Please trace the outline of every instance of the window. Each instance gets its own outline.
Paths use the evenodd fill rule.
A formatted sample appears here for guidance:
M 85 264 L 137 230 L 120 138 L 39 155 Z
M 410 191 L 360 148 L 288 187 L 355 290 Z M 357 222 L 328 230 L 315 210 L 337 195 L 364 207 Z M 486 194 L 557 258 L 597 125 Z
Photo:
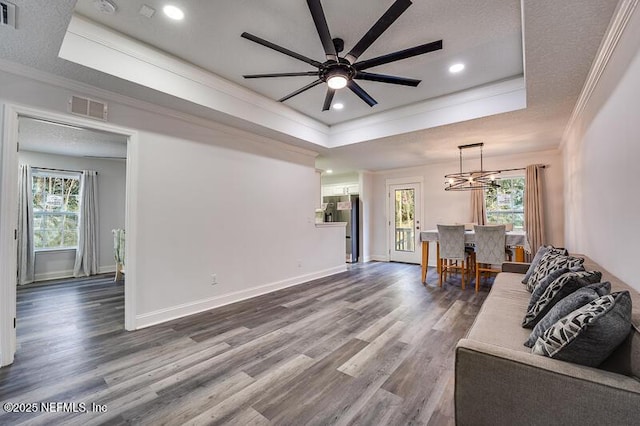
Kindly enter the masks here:
M 77 248 L 78 239 L 79 209 L 80 202 L 79 189 L 80 184 L 79 179 L 81 174 L 65 173 L 52 173 L 34 170 L 32 184 L 33 197 L 34 243 L 36 250 L 56 249 Z
M 525 177 L 513 177 L 511 178 L 504 178 L 499 180 L 500 188 L 487 188 L 485 191 L 485 203 L 488 223 L 513 223 L 515 229 L 523 229 L 524 225 L 524 199 Z

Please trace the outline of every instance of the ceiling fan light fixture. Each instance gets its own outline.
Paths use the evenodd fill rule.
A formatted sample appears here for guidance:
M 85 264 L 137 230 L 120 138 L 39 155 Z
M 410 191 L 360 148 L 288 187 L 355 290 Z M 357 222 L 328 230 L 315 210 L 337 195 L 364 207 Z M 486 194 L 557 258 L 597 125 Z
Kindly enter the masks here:
M 345 76 L 341 75 L 336 75 L 332 76 L 327 79 L 327 83 L 330 88 L 336 90 L 346 87 L 348 80 Z

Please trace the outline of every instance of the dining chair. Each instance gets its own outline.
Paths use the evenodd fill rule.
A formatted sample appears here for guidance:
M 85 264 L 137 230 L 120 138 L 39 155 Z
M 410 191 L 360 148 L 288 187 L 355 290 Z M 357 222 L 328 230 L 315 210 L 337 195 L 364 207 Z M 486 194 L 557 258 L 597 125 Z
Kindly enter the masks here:
M 476 272 L 475 291 L 479 292 L 480 279 L 483 272 L 488 273 L 499 273 L 502 269 L 494 268 L 493 265 L 501 265 L 505 260 L 505 252 L 506 236 L 505 225 L 489 225 L 485 226 L 475 226 L 475 239 L 476 263 L 475 268 Z
M 460 270 L 461 276 L 461 286 L 464 290 L 466 285 L 465 276 L 469 273 L 471 264 L 470 260 L 471 254 L 465 248 L 465 225 L 437 225 L 438 230 L 440 271 L 439 280 L 439 286 L 442 287 L 443 276 L 451 271 Z

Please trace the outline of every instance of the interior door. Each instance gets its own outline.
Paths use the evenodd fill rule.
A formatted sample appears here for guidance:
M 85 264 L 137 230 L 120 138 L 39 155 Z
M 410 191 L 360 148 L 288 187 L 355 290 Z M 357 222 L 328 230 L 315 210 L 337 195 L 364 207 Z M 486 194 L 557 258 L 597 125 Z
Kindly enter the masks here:
M 421 215 L 421 194 L 422 192 L 420 183 L 411 183 L 409 184 L 395 184 L 389 186 L 389 257 L 390 261 L 405 262 L 419 264 L 421 261 L 421 253 L 420 249 L 419 238 Z

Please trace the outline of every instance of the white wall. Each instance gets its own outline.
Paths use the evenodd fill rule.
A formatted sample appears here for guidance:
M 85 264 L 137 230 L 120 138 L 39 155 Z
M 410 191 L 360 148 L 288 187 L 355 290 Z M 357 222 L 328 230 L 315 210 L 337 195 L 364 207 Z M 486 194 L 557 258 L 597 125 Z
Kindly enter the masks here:
M 465 191 L 444 191 L 444 175 L 459 171 L 459 162 L 454 162 L 431 164 L 423 166 L 375 173 L 373 178 L 372 237 L 372 258 L 380 260 L 388 259 L 387 237 L 388 233 L 386 213 L 386 180 L 405 177 L 423 177 L 424 181 L 422 213 L 423 217 L 422 230 L 433 229 L 440 223 L 470 222 L 472 218 L 470 193 Z M 547 243 L 559 246 L 564 245 L 563 188 L 563 180 L 562 159 L 560 151 L 552 150 L 505 156 L 483 158 L 485 170 L 521 168 L 531 164 L 545 164 L 544 177 L 546 233 Z M 435 250 L 430 250 L 430 264 L 435 264 Z M 524 176 L 523 171 L 515 174 Z
M 98 172 L 99 243 L 98 252 L 98 266 L 101 273 L 115 271 L 115 264 L 113 252 L 113 238 L 111 230 L 118 228 L 124 229 L 125 221 L 125 199 L 126 165 L 124 160 L 101 159 L 65 156 L 35 152 L 21 151 L 19 155 L 20 162 L 36 167 L 54 168 L 72 170 L 94 170 Z M 36 280 L 54 279 L 72 276 L 75 259 L 75 250 L 53 251 L 37 252 L 35 264 Z
M 153 106 L 134 107 L 112 100 L 109 104 L 109 122 L 137 131 L 138 161 L 134 166 L 137 189 L 135 194 L 129 194 L 138 206 L 134 220 L 138 235 L 136 252 L 126 254 L 135 256 L 137 268 L 136 293 L 137 326 L 144 326 L 344 270 L 344 228 L 315 228 L 314 211 L 317 204 L 317 179 L 314 166 L 315 154 L 271 140 L 195 118 L 181 119 L 151 111 Z M 69 96 L 80 93 L 13 74 L 0 72 L 0 103 L 8 102 L 65 113 Z M 210 285 L 212 273 L 217 274 L 218 285 Z
M 566 176 L 566 240 L 570 251 L 586 254 L 608 271 L 640 291 L 640 279 L 637 272 L 637 246 L 640 239 L 640 190 L 638 186 L 638 160 L 640 156 L 640 121 L 637 116 L 640 109 L 640 12 L 636 9 L 584 110 L 569 132 L 563 151 Z

